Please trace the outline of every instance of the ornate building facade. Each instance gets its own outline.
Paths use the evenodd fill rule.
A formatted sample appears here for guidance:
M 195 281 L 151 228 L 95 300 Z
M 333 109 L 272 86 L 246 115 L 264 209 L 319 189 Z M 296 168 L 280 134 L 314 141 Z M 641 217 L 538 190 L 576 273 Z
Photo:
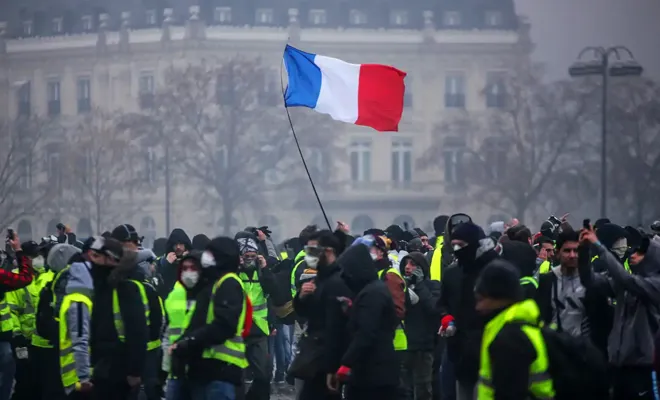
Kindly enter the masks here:
M 154 93 L 164 82 L 164 71 L 172 65 L 237 55 L 258 56 L 278 74 L 284 45 L 288 42 L 306 51 L 327 55 L 358 63 L 380 63 L 392 65 L 407 72 L 404 116 L 398 133 L 379 133 L 353 125 L 339 125 L 337 134 L 347 157 L 332 167 L 332 185 L 318 187 L 329 217 L 349 223 L 357 233 L 373 226 L 384 227 L 392 223 L 429 228 L 430 222 L 438 213 L 467 212 L 484 224 L 494 213 L 458 189 L 458 168 L 466 140 L 484 140 L 488 138 L 444 137 L 435 128 L 444 117 L 467 112 L 483 112 L 502 106 L 502 87 L 498 87 L 498 75 L 530 60 L 529 26 L 517 17 L 511 0 L 483 2 L 478 0 L 410 2 L 396 1 L 340 1 L 330 7 L 327 2 L 298 0 L 274 1 L 208 0 L 135 1 L 81 2 L 63 0 L 55 3 L 32 1 L 3 3 L 6 21 L 0 21 L 0 117 L 11 119 L 27 115 L 65 119 L 84 114 L 93 109 L 139 111 L 145 96 Z M 139 199 L 145 206 L 131 221 L 148 240 L 165 235 L 168 228 L 181 227 L 192 233 L 216 234 L 221 221 L 213 208 L 201 209 L 188 194 L 195 190 L 176 182 L 167 208 L 165 190 L 161 185 Z M 297 234 L 301 227 L 311 222 L 325 224 L 314 198 L 306 195 L 284 202 L 276 195 L 264 210 L 246 209 L 236 213 L 231 225 L 237 229 L 247 225 L 270 225 L 280 238 Z M 63 220 L 84 236 L 92 233 L 89 219 L 63 213 L 55 218 L 43 216 L 26 217 L 15 223 L 25 237 L 52 233 L 54 221 Z M 434 139 L 445 143 L 436 168 L 419 169 L 416 161 Z M 157 157 L 146 149 L 142 163 Z

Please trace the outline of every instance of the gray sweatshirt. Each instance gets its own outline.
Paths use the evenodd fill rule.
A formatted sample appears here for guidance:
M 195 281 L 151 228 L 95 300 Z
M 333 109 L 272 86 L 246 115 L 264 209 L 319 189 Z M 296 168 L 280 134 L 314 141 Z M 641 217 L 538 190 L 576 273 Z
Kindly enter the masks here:
M 551 293 L 551 304 L 553 308 L 553 317 L 552 322 L 557 325 L 557 317 L 561 322 L 561 327 L 563 331 L 573 336 L 585 336 L 589 335 L 589 324 L 584 303 L 584 299 L 586 295 L 586 289 L 581 283 L 577 268 L 572 276 L 563 275 L 560 265 L 551 269 L 557 278 L 556 297 L 554 287 Z M 556 299 L 561 305 L 559 312 L 557 310 Z
M 82 382 L 91 379 L 89 344 L 91 312 L 84 303 L 74 303 L 68 309 L 66 315 L 68 334 L 72 343 L 72 347 L 74 355 L 77 375 Z M 93 294 L 93 282 L 90 272 L 91 266 L 85 262 L 74 262 L 71 266 L 67 274 L 67 278 L 66 285 L 64 289 L 64 295 L 79 293 L 85 295 L 91 299 Z

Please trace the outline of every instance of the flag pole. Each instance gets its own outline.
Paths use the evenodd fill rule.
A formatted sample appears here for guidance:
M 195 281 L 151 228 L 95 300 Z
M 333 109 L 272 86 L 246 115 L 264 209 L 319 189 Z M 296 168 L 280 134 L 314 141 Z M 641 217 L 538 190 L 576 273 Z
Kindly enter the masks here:
M 292 121 L 285 99 L 285 91 L 283 79 L 284 67 L 284 58 L 282 58 L 281 65 L 280 76 L 281 84 L 282 98 L 284 102 L 284 106 L 290 126 L 293 137 L 304 168 L 307 176 L 312 188 L 316 199 L 326 223 L 330 231 L 332 231 L 332 227 L 329 221 L 328 217 L 321 201 L 308 167 L 299 143 Z M 287 42 L 288 45 L 288 39 Z

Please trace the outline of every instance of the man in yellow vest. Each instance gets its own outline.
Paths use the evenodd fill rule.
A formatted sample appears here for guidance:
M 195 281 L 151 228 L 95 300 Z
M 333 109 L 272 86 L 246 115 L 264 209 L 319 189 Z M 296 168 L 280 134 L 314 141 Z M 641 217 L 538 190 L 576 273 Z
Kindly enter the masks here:
M 518 399 L 532 398 L 543 400 L 554 400 L 555 392 L 552 379 L 549 373 L 549 364 L 548 351 L 539 324 L 540 310 L 533 300 L 523 300 L 523 294 L 519 283 L 520 275 L 514 266 L 503 260 L 496 260 L 487 265 L 482 271 L 475 285 L 476 310 L 486 317 L 487 322 L 485 326 L 481 344 L 479 372 L 476 400 L 493 400 L 497 398 Z
M 232 400 L 236 398 L 237 387 L 241 386 L 244 369 L 248 366 L 245 340 L 252 323 L 252 305 L 241 280 L 237 275 L 240 259 L 240 251 L 236 241 L 227 237 L 219 237 L 211 240 L 201 257 L 202 272 L 195 287 L 199 286 L 194 303 L 189 310 L 185 312 L 181 337 L 171 346 L 173 368 L 187 372 L 186 377 L 190 386 L 190 395 L 194 394 L 193 398 L 206 399 Z M 174 367 L 180 363 L 182 367 Z

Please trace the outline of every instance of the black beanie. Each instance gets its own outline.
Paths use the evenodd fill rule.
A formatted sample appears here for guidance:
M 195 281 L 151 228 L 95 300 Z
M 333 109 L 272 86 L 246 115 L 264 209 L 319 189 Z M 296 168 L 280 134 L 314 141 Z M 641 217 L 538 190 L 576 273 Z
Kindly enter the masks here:
M 601 226 L 596 232 L 598 239 L 606 248 L 611 249 L 615 242 L 620 239 L 626 238 L 626 230 L 622 227 L 618 225 L 610 223 L 606 223 Z
M 496 259 L 485 266 L 477 279 L 474 292 L 486 298 L 499 299 L 505 299 L 515 301 L 519 301 L 523 299 L 523 293 L 520 284 L 520 274 L 517 268 L 507 261 L 499 259 Z
M 193 237 L 192 242 L 192 247 L 194 250 L 198 250 L 203 251 L 206 247 L 210 241 L 210 240 L 207 235 L 203 234 L 198 234 Z
M 486 237 L 485 233 L 482 228 L 472 222 L 466 222 L 458 225 L 455 229 L 451 236 L 452 240 L 461 240 L 469 244 L 476 244 L 482 239 Z

